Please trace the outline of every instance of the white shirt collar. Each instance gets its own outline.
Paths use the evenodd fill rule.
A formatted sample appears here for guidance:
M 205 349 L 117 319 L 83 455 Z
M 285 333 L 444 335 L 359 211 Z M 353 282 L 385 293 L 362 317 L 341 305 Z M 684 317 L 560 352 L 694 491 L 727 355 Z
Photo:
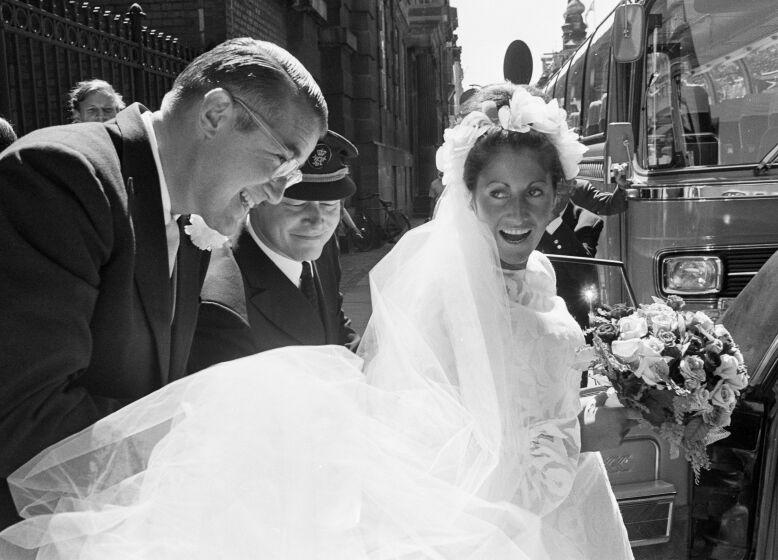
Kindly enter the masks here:
M 155 134 L 152 122 L 152 111 L 146 111 L 140 115 L 147 132 L 153 157 L 158 175 L 163 209 L 163 214 L 165 221 L 165 225 L 168 225 L 172 220 L 176 220 L 180 216 L 171 214 L 171 199 L 162 168 L 158 145 Z
M 250 222 L 249 216 L 247 216 L 246 223 L 249 234 L 259 247 L 292 283 L 298 288 L 300 287 L 300 279 L 302 272 L 303 266 L 302 262 L 291 259 L 275 251 L 262 241 L 256 233 Z

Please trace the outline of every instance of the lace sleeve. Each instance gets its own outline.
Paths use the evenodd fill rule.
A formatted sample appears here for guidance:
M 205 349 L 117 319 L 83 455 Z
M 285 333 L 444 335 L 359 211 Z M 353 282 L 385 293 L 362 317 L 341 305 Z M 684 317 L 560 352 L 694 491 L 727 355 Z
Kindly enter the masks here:
M 535 374 L 537 381 L 532 405 L 534 409 L 529 418 L 529 451 L 524 466 L 516 495 L 516 502 L 536 513 L 543 515 L 555 509 L 570 493 L 577 471 L 580 446 L 580 430 L 577 416 L 579 407 L 578 394 L 579 374 L 572 368 L 561 362 L 560 353 L 546 352 L 544 356 L 537 356 L 533 362 L 543 368 Z

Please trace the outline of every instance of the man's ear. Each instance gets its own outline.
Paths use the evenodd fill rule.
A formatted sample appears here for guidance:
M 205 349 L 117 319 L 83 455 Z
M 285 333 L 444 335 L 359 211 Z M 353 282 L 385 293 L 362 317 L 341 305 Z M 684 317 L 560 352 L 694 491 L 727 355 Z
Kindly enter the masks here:
M 200 106 L 199 115 L 199 126 L 207 137 L 213 137 L 221 129 L 226 126 L 231 126 L 235 116 L 235 108 L 232 97 L 224 88 L 215 88 L 204 94 Z

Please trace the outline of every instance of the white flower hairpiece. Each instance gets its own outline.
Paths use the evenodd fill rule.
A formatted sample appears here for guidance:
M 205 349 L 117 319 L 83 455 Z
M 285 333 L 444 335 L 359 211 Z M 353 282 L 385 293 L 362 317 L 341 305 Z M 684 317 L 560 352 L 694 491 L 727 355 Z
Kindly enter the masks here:
M 566 124 L 566 112 L 558 106 L 557 100 L 553 99 L 547 103 L 540 97 L 531 94 L 520 86 L 513 94 L 509 104 L 500 108 L 497 113 L 499 124 L 503 129 L 521 132 L 532 130 L 545 134 L 557 150 L 565 179 L 572 179 L 578 175 L 580 162 L 587 148 L 578 141 L 578 135 Z M 445 186 L 454 181 L 463 179 L 464 171 L 464 163 L 470 150 L 479 138 L 491 127 L 495 125 L 485 112 L 475 111 L 468 114 L 460 123 L 444 132 L 444 143 L 437 151 L 436 161 L 438 169 L 443 172 L 442 182 Z M 484 111 L 491 109 L 483 104 Z
M 542 98 L 531 94 L 523 88 L 517 88 L 513 94 L 508 106 L 501 107 L 498 112 L 499 123 L 504 129 L 520 132 L 527 132 L 531 129 L 546 135 L 556 148 L 559 156 L 565 178 L 569 180 L 575 178 L 579 172 L 579 164 L 587 148 L 578 141 L 578 136 L 572 129 L 568 128 L 566 121 L 566 112 L 558 106 L 558 102 L 555 98 L 546 103 Z
M 441 180 L 445 187 L 455 181 L 463 181 L 464 165 L 467 155 L 479 137 L 494 125 L 487 115 L 478 111 L 472 111 L 459 124 L 444 131 L 444 143 L 436 152 L 436 163 L 438 168 L 443 174 Z
M 205 250 L 210 251 L 229 243 L 229 238 L 210 228 L 199 215 L 193 214 L 189 218 L 190 224 L 185 226 L 185 233 L 190 236 L 192 243 L 201 250 Z

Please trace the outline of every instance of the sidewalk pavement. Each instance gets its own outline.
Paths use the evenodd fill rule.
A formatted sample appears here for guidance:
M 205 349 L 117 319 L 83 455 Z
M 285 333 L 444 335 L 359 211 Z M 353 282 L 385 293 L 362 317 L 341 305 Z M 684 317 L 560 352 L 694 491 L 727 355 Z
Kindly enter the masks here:
M 343 309 L 346 316 L 351 319 L 354 330 L 359 334 L 363 334 L 371 314 L 371 304 L 368 272 L 395 246 L 388 243 L 379 248 L 364 252 L 345 253 L 340 255 L 340 262 L 342 271 L 340 288 L 343 295 Z M 413 227 L 424 223 L 423 219 L 413 218 L 411 222 Z

